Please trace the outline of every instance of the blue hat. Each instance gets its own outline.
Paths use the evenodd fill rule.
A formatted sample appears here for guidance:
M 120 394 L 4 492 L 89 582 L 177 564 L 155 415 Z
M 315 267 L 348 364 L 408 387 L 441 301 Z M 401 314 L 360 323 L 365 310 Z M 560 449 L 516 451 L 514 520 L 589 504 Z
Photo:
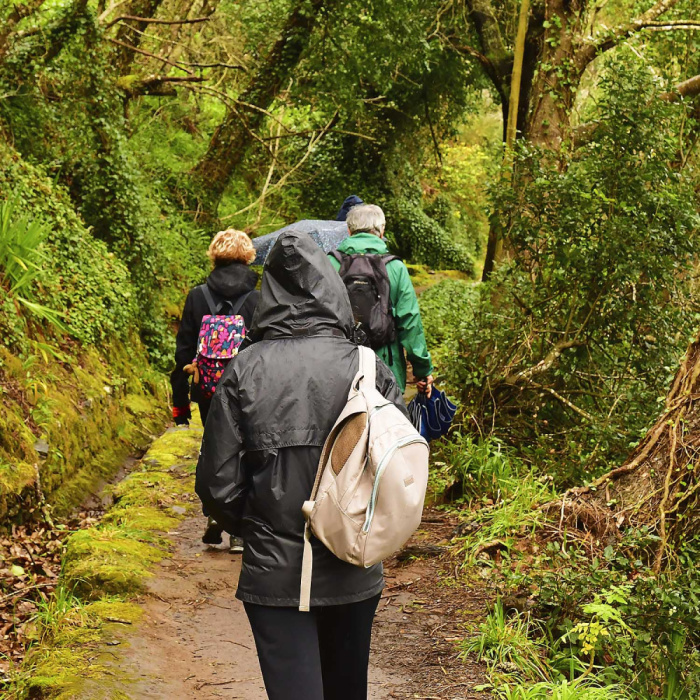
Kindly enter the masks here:
M 345 199 L 336 217 L 336 221 L 346 221 L 349 211 L 355 206 L 359 205 L 364 204 L 363 200 L 356 195 L 351 195 Z

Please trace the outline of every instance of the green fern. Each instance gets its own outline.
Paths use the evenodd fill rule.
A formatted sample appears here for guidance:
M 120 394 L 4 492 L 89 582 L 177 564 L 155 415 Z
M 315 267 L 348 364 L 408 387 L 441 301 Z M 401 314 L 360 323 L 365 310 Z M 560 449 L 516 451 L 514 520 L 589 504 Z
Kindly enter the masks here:
M 65 315 L 37 301 L 35 283 L 40 279 L 42 271 L 41 263 L 44 259 L 41 247 L 47 236 L 47 229 L 40 221 L 16 215 L 16 203 L 12 199 L 0 203 L 0 283 L 31 315 L 48 322 L 59 329 L 64 330 L 61 318 Z

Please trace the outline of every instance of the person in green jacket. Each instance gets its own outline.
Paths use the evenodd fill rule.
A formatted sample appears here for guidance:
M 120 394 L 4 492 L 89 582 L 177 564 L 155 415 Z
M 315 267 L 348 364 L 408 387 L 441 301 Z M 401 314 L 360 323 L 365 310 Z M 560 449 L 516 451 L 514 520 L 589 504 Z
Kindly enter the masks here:
M 406 355 L 411 362 L 419 391 L 431 394 L 433 365 L 427 346 L 416 295 L 407 268 L 401 260 L 393 259 L 386 264 L 390 287 L 390 294 L 396 330 L 396 340 L 389 345 L 375 349 L 378 355 L 392 370 L 402 391 L 406 389 Z M 350 234 L 337 248 L 340 253 L 347 254 L 385 255 L 389 252 L 384 238 L 385 217 L 381 208 L 375 205 L 363 205 L 353 206 L 347 216 L 347 222 Z M 336 270 L 340 270 L 340 262 L 331 255 L 330 260 Z

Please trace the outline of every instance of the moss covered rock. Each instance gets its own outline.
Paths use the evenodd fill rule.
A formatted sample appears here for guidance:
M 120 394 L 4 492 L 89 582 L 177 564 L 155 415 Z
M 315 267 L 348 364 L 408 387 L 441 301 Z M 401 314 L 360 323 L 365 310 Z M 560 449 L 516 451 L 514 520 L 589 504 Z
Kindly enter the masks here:
M 31 362 L 23 362 L 0 344 L 0 390 L 3 401 L 3 410 L 0 416 L 0 520 L 6 523 L 22 520 L 43 497 L 61 514 L 75 506 L 100 483 L 112 477 L 129 453 L 145 447 L 167 420 L 165 379 L 150 371 L 145 353 L 136 346 L 115 342 L 102 353 L 95 349 L 76 351 L 72 359 L 34 356 Z

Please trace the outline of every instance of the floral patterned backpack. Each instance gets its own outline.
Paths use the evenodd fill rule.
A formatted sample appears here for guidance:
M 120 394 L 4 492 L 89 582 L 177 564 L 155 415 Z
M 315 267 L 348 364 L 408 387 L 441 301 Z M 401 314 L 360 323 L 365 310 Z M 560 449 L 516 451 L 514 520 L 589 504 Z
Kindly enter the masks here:
M 200 328 L 196 357 L 193 362 L 194 368 L 194 380 L 198 385 L 202 398 L 211 398 L 226 367 L 232 358 L 237 355 L 240 346 L 246 335 L 245 321 L 239 312 L 251 292 L 247 292 L 238 298 L 235 303 L 229 300 L 223 301 L 217 304 L 206 284 L 200 286 L 211 313 L 204 316 Z

